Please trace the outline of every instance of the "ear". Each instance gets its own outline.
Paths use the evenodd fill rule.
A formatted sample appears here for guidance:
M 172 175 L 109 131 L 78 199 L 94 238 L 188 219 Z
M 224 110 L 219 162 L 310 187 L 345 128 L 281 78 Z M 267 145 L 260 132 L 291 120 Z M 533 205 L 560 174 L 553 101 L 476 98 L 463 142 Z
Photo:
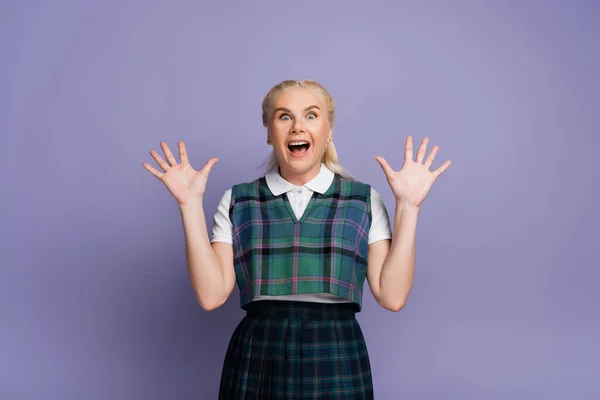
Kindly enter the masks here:
M 267 126 L 267 137 L 266 142 L 268 145 L 272 145 L 272 142 L 270 136 L 270 130 Z
M 330 130 L 328 134 L 327 142 L 332 142 L 333 131 L 331 127 Z

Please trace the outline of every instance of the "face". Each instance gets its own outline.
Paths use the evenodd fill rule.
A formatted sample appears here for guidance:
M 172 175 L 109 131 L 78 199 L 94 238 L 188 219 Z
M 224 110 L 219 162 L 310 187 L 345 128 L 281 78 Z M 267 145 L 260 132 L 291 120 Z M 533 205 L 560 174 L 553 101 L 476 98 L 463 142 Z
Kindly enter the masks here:
M 326 105 L 322 96 L 312 89 L 300 88 L 283 92 L 276 98 L 272 108 L 274 112 L 268 124 L 268 141 L 272 146 L 279 163 L 282 176 L 291 182 L 296 179 L 309 175 L 313 178 L 319 171 L 322 158 L 326 149 L 327 143 L 332 139 L 332 129 L 328 119 Z

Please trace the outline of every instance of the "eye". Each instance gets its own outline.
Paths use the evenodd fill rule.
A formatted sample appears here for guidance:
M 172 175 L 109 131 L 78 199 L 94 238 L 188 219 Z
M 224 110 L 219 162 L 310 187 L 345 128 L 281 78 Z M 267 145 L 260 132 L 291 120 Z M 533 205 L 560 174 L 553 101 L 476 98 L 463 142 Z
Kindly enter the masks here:
M 290 115 L 285 114 L 281 114 L 279 118 L 282 120 L 286 121 L 292 119 L 288 116 Z
M 308 119 L 316 119 L 317 117 L 318 116 L 314 113 L 309 113 L 307 116 Z

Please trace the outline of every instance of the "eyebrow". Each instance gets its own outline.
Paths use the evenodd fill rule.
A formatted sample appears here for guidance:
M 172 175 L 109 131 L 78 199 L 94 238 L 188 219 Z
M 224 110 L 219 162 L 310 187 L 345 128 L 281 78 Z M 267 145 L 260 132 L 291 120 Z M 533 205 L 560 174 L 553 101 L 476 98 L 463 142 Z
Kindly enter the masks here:
M 288 109 L 284 107 L 279 107 L 273 112 L 275 113 L 279 111 L 290 112 L 291 114 L 291 110 Z M 316 109 L 320 110 L 320 108 L 319 107 L 315 105 L 312 105 L 305 108 L 304 111 L 306 111 L 317 108 Z

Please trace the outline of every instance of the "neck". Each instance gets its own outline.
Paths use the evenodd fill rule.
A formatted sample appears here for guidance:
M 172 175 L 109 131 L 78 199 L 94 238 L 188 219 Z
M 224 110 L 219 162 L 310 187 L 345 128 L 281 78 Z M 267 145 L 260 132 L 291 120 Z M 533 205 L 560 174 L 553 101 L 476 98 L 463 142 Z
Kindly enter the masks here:
M 287 181 L 291 183 L 296 186 L 301 186 L 305 184 L 313 179 L 319 174 L 321 167 L 321 162 L 315 166 L 311 168 L 307 171 L 300 173 L 292 171 L 287 170 L 279 166 L 279 172 L 282 177 Z

